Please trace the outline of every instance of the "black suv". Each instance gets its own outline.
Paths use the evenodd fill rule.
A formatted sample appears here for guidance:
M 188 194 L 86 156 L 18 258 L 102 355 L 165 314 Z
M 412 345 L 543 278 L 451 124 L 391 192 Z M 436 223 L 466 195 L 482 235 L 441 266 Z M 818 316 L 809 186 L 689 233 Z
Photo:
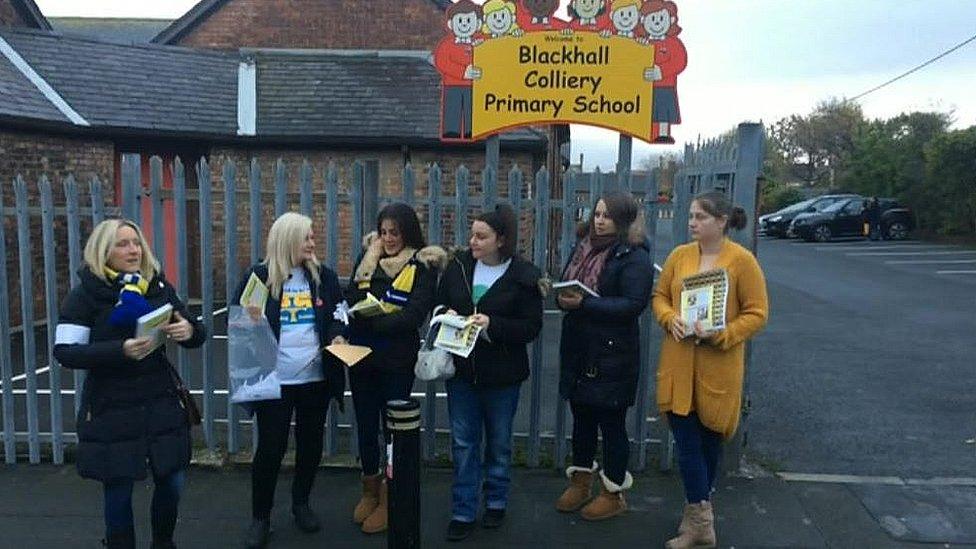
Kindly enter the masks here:
M 759 218 L 760 226 L 760 232 L 766 235 L 782 238 L 797 236 L 790 233 L 790 225 L 794 218 L 801 214 L 819 212 L 837 202 L 848 198 L 859 197 L 854 194 L 829 194 L 815 197 L 786 207 L 776 212 L 764 215 Z
M 808 241 L 828 242 L 835 237 L 863 237 L 865 220 L 864 209 L 868 199 L 858 196 L 836 202 L 822 211 L 815 213 L 805 213 L 795 216 L 790 229 L 798 236 Z M 901 240 L 906 239 L 915 226 L 913 217 L 910 210 L 901 206 L 895 199 L 879 198 L 881 212 L 881 235 L 882 239 Z

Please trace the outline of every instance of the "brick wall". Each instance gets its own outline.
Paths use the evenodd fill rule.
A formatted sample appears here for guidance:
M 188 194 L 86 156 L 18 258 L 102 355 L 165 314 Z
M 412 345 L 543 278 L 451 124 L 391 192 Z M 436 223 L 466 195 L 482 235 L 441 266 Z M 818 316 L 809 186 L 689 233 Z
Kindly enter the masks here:
M 178 41 L 180 45 L 221 49 L 236 49 L 241 47 L 366 49 L 431 49 L 443 34 L 444 13 L 430 0 L 374 0 L 367 2 L 359 0 L 231 0 Z
M 88 208 L 91 204 L 88 183 L 95 175 L 101 180 L 104 198 L 108 203 L 113 200 L 111 183 L 114 176 L 114 147 L 112 142 L 6 131 L 0 130 L 0 189 L 4 211 L 3 220 L 6 251 L 8 286 L 8 300 L 12 326 L 20 325 L 21 309 L 17 218 L 12 214 L 15 202 L 13 182 L 17 175 L 22 175 L 27 184 L 29 206 L 39 208 L 40 201 L 37 183 L 42 175 L 47 175 L 52 184 L 53 197 L 56 206 L 64 206 L 63 180 L 72 173 L 79 183 L 81 207 Z M 30 218 L 30 237 L 32 284 L 31 290 L 34 297 L 34 315 L 36 320 L 45 318 L 43 245 L 40 213 L 35 209 Z M 62 215 L 55 218 L 55 255 L 59 298 L 65 294 L 69 285 L 66 218 Z M 82 215 L 81 239 L 87 238 L 92 226 Z

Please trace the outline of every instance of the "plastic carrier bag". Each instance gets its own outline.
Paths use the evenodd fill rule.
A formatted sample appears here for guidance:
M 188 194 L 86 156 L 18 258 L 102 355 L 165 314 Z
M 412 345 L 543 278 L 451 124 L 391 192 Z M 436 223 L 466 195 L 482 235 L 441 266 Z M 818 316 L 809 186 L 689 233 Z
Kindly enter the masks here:
M 279 399 L 281 395 L 280 382 L 275 368 L 277 359 L 278 344 L 268 321 L 263 315 L 257 319 L 253 319 L 244 307 L 234 305 L 228 308 L 228 374 L 230 387 L 231 401 L 237 403 Z

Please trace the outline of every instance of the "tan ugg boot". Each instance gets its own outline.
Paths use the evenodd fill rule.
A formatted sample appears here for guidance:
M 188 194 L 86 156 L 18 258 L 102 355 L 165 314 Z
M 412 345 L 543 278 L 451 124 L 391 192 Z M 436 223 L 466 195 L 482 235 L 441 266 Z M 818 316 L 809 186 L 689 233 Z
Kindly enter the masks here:
M 373 512 L 379 504 L 379 493 L 383 478 L 383 474 L 379 473 L 371 476 L 361 476 L 363 492 L 361 497 L 354 510 L 354 522 L 361 525 Z
M 570 484 L 556 502 L 556 509 L 560 512 L 574 512 L 578 510 L 589 501 L 592 495 L 592 484 L 593 476 L 597 469 L 597 464 L 594 462 L 591 469 L 587 469 L 583 467 L 571 466 L 566 469 L 566 475 L 570 480 Z
M 379 493 L 378 504 L 374 510 L 362 523 L 362 531 L 367 534 L 373 534 L 386 531 L 388 526 L 388 487 L 384 478 L 379 487 Z
M 703 502 L 695 504 L 690 504 L 688 524 L 685 532 L 665 543 L 667 549 L 711 548 L 716 546 L 716 537 L 714 529 L 714 519 L 711 502 Z
M 622 485 L 618 485 L 609 480 L 601 470 L 600 475 L 603 485 L 600 494 L 584 507 L 581 511 L 581 517 L 586 520 L 595 521 L 609 519 L 626 511 L 627 507 L 623 492 L 631 488 L 633 483 L 633 478 L 628 471 L 625 475 L 625 479 Z
M 679 534 L 683 534 L 688 531 L 689 527 L 689 523 L 691 510 L 691 504 L 686 503 L 683 509 L 682 518 L 677 531 Z

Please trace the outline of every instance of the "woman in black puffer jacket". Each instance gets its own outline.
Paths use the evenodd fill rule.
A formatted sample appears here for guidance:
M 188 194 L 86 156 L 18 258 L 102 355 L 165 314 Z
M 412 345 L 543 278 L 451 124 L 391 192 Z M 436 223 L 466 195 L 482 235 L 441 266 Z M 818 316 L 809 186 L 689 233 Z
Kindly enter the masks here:
M 564 281 L 578 280 L 597 293 L 599 297 L 564 291 L 557 297 L 559 307 L 567 312 L 563 321 L 560 349 L 560 396 L 569 400 L 573 416 L 573 465 L 566 470 L 571 483 L 555 505 L 560 512 L 571 512 L 582 508 L 581 515 L 586 520 L 603 520 L 627 510 L 622 492 L 630 488 L 633 481 L 626 469 L 629 457 L 629 440 L 625 422 L 628 408 L 634 404 L 639 374 L 639 315 L 649 305 L 653 284 L 653 266 L 638 214 L 638 206 L 632 195 L 622 192 L 609 192 L 599 199 L 588 222 L 581 230 L 580 237 L 562 277 Z M 604 461 L 600 476 L 603 487 L 599 496 L 590 502 L 592 479 L 597 470 L 595 461 L 598 429 L 602 432 Z
M 468 358 L 455 356 L 456 376 L 446 382 L 450 418 L 454 472 L 452 519 L 448 527 L 447 540 L 458 541 L 470 535 L 478 512 L 478 503 L 483 491 L 485 508 L 481 524 L 487 528 L 498 528 L 504 519 L 509 495 L 513 424 L 518 403 L 521 384 L 529 375 L 527 345 L 537 337 L 542 327 L 543 301 L 540 269 L 517 255 L 517 217 L 511 207 L 501 204 L 495 210 L 481 214 L 471 225 L 470 250 L 459 252 L 448 265 L 440 281 L 437 302 L 483 327 L 475 346 Z M 482 470 L 482 433 L 486 433 L 485 464 Z
M 170 303 L 174 310 L 171 323 L 162 328 L 168 338 L 188 348 L 201 346 L 207 336 L 202 324 L 192 319 L 171 285 L 166 281 L 138 226 L 132 221 L 112 219 L 97 225 L 83 250 L 86 266 L 79 272 L 80 284 L 71 289 L 63 302 L 56 331 L 54 356 L 63 367 L 87 370 L 77 422 L 79 438 L 77 464 L 80 476 L 101 481 L 104 485 L 105 545 L 114 548 L 135 548 L 132 508 L 133 481 L 145 479 L 149 465 L 156 485 L 151 509 L 153 548 L 171 547 L 178 505 L 191 452 L 188 417 L 177 395 L 175 377 L 163 346 L 153 349 L 150 338 L 135 338 L 137 317 Z
M 373 534 L 387 529 L 387 487 L 380 466 L 382 452 L 379 443 L 380 425 L 382 421 L 385 442 L 390 440 L 385 424 L 385 406 L 389 400 L 409 398 L 414 380 L 414 368 L 419 348 L 420 329 L 432 307 L 438 272 L 446 257 L 444 250 L 437 246 L 426 246 L 416 212 L 407 204 L 397 203 L 382 208 L 377 220 L 377 231 L 366 236 L 363 243 L 364 251 L 358 262 L 346 293 L 346 301 L 354 305 L 370 294 L 383 302 L 390 312 L 366 318 L 353 314 L 348 333 L 350 343 L 370 347 L 373 353 L 348 370 L 357 422 L 359 450 L 362 466 L 362 495 L 354 510 L 353 517 L 364 533 Z

